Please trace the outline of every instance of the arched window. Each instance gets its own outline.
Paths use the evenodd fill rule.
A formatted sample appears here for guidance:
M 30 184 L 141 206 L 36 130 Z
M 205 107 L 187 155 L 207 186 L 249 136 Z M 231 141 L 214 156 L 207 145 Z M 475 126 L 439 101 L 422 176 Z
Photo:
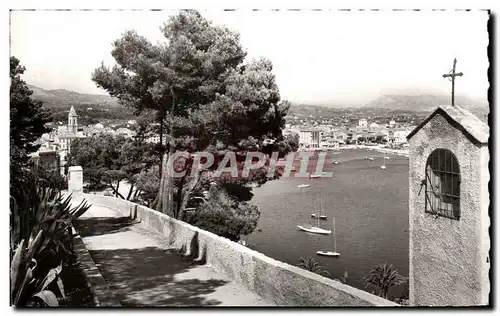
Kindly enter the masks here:
M 425 212 L 457 220 L 460 218 L 460 183 L 461 181 L 459 165 L 455 156 L 451 151 L 444 149 L 435 149 L 428 158 L 426 166 L 426 175 L 425 186 L 426 190 L 425 199 Z

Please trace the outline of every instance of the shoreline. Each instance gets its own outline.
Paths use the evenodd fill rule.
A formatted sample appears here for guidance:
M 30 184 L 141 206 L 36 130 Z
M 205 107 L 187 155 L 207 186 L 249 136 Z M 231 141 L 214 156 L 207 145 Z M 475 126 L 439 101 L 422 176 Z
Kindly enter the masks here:
M 378 146 L 353 145 L 351 146 L 349 145 L 341 147 L 333 148 L 327 151 L 339 151 L 351 149 L 364 149 L 372 151 L 376 151 L 381 153 L 392 154 L 409 158 L 409 150 L 394 149 L 378 147 Z

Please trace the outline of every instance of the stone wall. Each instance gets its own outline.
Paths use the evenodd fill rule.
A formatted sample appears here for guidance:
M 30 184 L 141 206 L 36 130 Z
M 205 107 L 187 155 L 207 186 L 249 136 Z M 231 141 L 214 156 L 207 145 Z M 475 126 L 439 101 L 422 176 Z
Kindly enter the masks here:
M 184 249 L 195 259 L 204 261 L 219 273 L 236 281 L 267 300 L 281 306 L 400 306 L 397 304 L 366 292 L 273 259 L 253 250 L 224 238 L 172 218 L 166 215 L 140 205 L 116 198 L 96 195 L 84 194 L 79 193 L 78 198 L 82 197 L 88 200 L 90 204 L 108 207 L 118 210 L 125 216 L 135 217 L 140 220 L 141 224 L 164 236 L 172 248 Z

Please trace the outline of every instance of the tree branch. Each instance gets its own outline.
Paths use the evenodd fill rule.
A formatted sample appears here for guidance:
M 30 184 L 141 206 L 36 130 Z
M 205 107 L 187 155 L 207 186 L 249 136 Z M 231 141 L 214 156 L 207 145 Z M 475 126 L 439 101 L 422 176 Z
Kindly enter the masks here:
M 115 198 L 116 197 L 120 196 L 119 197 L 125 200 L 125 198 L 118 192 L 119 184 L 120 181 L 118 181 L 118 184 L 116 190 L 115 187 L 111 184 L 113 183 L 108 183 L 108 186 L 112 189 L 115 194 Z

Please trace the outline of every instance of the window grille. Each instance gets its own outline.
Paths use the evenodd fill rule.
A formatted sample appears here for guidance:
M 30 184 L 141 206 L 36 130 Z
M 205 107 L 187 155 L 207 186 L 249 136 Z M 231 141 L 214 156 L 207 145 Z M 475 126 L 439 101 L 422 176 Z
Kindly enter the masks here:
M 451 151 L 444 149 L 437 149 L 432 152 L 427 161 L 426 168 L 425 191 L 425 212 L 452 219 L 459 220 L 461 215 L 460 210 L 460 184 L 461 180 L 459 166 L 458 162 L 455 156 Z

